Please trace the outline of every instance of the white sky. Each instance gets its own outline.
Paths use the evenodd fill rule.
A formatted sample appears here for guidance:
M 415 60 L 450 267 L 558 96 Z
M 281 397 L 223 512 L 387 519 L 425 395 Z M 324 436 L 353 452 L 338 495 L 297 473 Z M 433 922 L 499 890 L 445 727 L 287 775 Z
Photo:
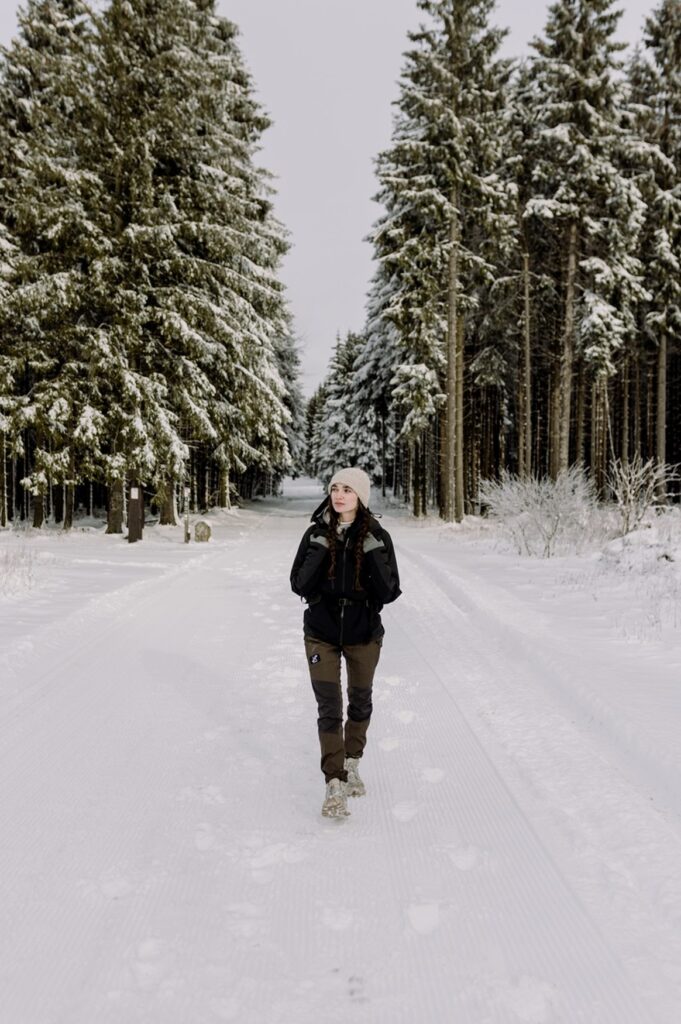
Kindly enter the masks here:
M 420 16 L 412 0 L 219 0 L 220 11 L 241 26 L 243 53 L 252 72 L 259 96 L 275 125 L 266 133 L 260 162 L 277 176 L 277 213 L 291 233 L 292 248 L 286 260 L 283 274 L 302 347 L 305 392 L 310 394 L 323 377 L 336 334 L 363 328 L 365 295 L 371 275 L 371 247 L 363 241 L 380 210 L 371 200 L 376 188 L 373 172 L 373 157 L 389 143 L 392 113 L 407 31 L 417 25 Z M 502 52 L 508 56 L 523 54 L 531 37 L 543 30 L 548 4 L 498 0 L 496 24 L 512 29 Z M 628 0 L 620 24 L 619 37 L 627 43 L 641 38 L 644 17 L 657 5 L 656 0 Z M 0 42 L 7 43 L 16 30 L 16 0 L 3 0 L 0 15 Z

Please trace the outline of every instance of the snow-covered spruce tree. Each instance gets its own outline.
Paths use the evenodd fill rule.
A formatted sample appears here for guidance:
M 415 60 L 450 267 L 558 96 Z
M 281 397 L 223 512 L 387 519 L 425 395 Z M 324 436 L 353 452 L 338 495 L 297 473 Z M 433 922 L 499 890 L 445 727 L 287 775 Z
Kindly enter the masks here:
M 617 370 L 618 351 L 635 332 L 634 306 L 644 294 L 636 252 L 645 209 L 638 188 L 622 167 L 621 86 L 616 75 L 622 64 L 617 56 L 622 47 L 613 37 L 619 15 L 611 0 L 559 0 L 551 6 L 544 38 L 533 41 L 537 54 L 532 63 L 538 113 L 535 137 L 529 143 L 533 160 L 533 193 L 525 204 L 524 215 L 532 235 L 560 259 L 551 269 L 556 278 L 561 307 L 559 333 L 552 339 L 554 371 L 550 404 L 550 470 L 554 476 L 582 458 L 585 436 L 590 438 L 589 463 L 599 485 L 604 483 L 608 424 L 608 383 Z M 586 390 L 590 390 L 591 423 L 586 427 Z
M 7 526 L 9 515 L 9 474 L 8 470 L 11 447 L 10 423 L 16 397 L 13 380 L 13 362 L 0 343 L 0 527 Z M 16 250 L 4 225 L 0 221 L 0 308 L 7 293 L 9 279 L 13 272 L 13 266 Z
M 288 331 L 275 339 L 274 348 L 279 375 L 285 387 L 284 404 L 290 417 L 285 427 L 288 449 L 291 461 L 288 466 L 281 465 L 281 469 L 288 468 L 294 477 L 306 473 L 306 406 L 300 382 L 300 356 L 291 324 L 289 326 Z
M 516 468 L 521 479 L 526 479 L 534 472 L 544 473 L 547 468 L 537 457 L 546 445 L 537 446 L 534 427 L 537 411 L 543 405 L 546 374 L 542 339 L 555 333 L 559 305 L 554 278 L 545 270 L 558 263 L 554 241 L 540 232 L 532 232 L 526 214 L 527 202 L 533 194 L 534 146 L 541 121 L 541 101 L 527 61 L 517 68 L 509 85 L 503 117 L 503 160 L 501 172 L 513 198 L 514 225 L 501 240 L 504 244 L 499 254 L 497 275 L 491 284 L 485 305 L 492 331 L 504 342 L 481 354 L 483 377 L 492 381 L 502 372 L 496 391 L 508 402 L 508 415 L 514 429 L 509 441 L 509 463 Z M 489 476 L 480 459 L 482 478 Z
M 395 482 L 395 462 L 396 458 L 392 384 L 394 368 L 400 361 L 397 329 L 386 313 L 391 294 L 391 280 L 384 280 L 385 266 L 381 263 L 377 268 L 371 285 L 367 302 L 367 318 L 361 346 L 356 356 L 354 378 L 356 390 L 356 400 L 360 407 L 374 410 L 380 426 L 381 468 L 381 490 L 385 497 L 387 485 L 389 450 L 391 454 L 390 460 L 393 466 L 393 482 Z
M 405 403 L 410 380 L 415 385 L 414 401 L 419 400 L 423 376 L 408 367 L 431 370 L 447 397 L 445 423 L 446 456 L 443 462 L 442 510 L 446 519 L 462 518 L 464 502 L 463 383 L 464 366 L 463 349 L 467 331 L 466 319 L 476 308 L 475 292 L 481 281 L 494 275 L 489 251 L 507 204 L 507 193 L 495 172 L 499 161 L 498 119 L 506 66 L 495 57 L 504 33 L 488 26 L 494 0 L 419 0 L 418 6 L 431 20 L 410 36 L 411 42 L 401 80 L 391 147 L 378 157 L 379 199 L 387 210 L 372 233 L 377 259 L 384 265 L 383 280 L 391 283 L 382 300 L 384 316 L 396 325 L 404 369 L 400 386 L 401 403 Z M 416 460 L 424 464 L 426 437 L 413 440 Z M 426 510 L 425 495 L 415 498 L 417 507 Z M 415 486 L 422 487 L 424 472 L 415 473 Z
M 275 274 L 285 243 L 282 230 L 273 218 L 264 175 L 252 164 L 257 141 L 267 122 L 251 95 L 251 86 L 235 41 L 235 26 L 214 14 L 214 3 L 189 0 L 112 0 L 101 22 L 97 74 L 105 117 L 93 150 L 107 169 L 112 249 L 100 267 L 100 280 L 110 298 L 105 317 L 110 339 L 126 356 L 117 421 L 106 463 L 111 484 L 121 483 L 120 470 L 148 481 L 157 489 L 165 521 L 172 521 L 172 499 L 176 480 L 185 477 L 190 450 L 194 501 L 202 506 L 214 499 L 229 502 L 229 472 L 243 473 L 253 466 L 272 471 L 289 465 L 283 388 L 274 343 L 289 333 L 283 293 Z
M 41 526 L 48 483 L 65 484 L 64 525 L 69 527 L 73 512 L 74 485 L 79 472 L 96 452 L 101 418 L 97 416 L 98 380 L 90 373 L 84 345 L 91 319 L 86 283 L 88 263 L 106 244 L 89 211 L 97 202 L 99 178 L 82 169 L 80 146 L 89 99 L 92 37 L 85 6 L 78 0 L 30 0 L 19 16 L 19 36 L 3 56 L 0 80 L 0 217 L 16 250 L 0 305 L 0 355 L 10 399 L 5 401 L 5 445 L 23 462 L 23 483 L 33 494 L 33 525 Z
M 646 50 L 637 50 L 628 68 L 630 110 L 634 138 L 629 150 L 630 164 L 646 204 L 646 217 L 640 240 L 640 255 L 648 297 L 640 304 L 638 321 L 644 341 L 632 355 L 638 361 L 647 357 L 651 343 L 654 350 L 655 366 L 655 431 L 654 456 L 659 467 L 668 462 L 667 428 L 670 420 L 668 398 L 668 366 L 670 355 L 681 341 L 681 4 L 676 0 L 663 0 L 646 21 L 644 38 Z M 626 464 L 629 454 L 629 389 L 627 380 L 623 416 L 622 461 Z M 640 407 L 635 408 L 635 455 L 641 458 Z M 658 478 L 658 501 L 666 501 L 666 486 L 663 473 Z
M 295 454 L 302 442 L 302 398 L 297 382 L 299 362 L 283 287 L 278 275 L 281 260 L 288 247 L 286 232 L 273 214 L 270 175 L 256 164 L 261 135 L 270 122 L 253 97 L 253 87 L 236 42 L 237 30 L 231 22 L 215 15 L 216 0 L 196 0 L 209 20 L 218 81 L 227 82 L 223 103 L 223 124 L 226 132 L 222 168 L 227 173 L 226 184 L 241 182 L 241 189 L 234 188 L 234 197 L 243 200 L 241 235 L 233 238 L 241 243 L 240 259 L 233 259 L 232 272 L 226 281 L 231 300 L 230 315 L 235 328 L 240 328 L 244 355 L 237 366 L 236 389 L 242 418 L 245 447 L 232 453 L 234 467 L 244 466 L 241 479 L 251 494 L 257 489 L 275 488 L 284 473 L 294 467 Z M 240 433 L 230 426 L 230 436 L 238 443 Z M 228 64 L 233 74 L 227 83 Z
M 305 413 L 305 473 L 312 478 L 317 476 L 316 468 L 317 454 L 320 437 L 320 427 L 325 398 L 324 384 L 320 384 L 307 403 Z
M 362 337 L 350 332 L 344 340 L 338 338 L 323 387 L 323 400 L 317 412 L 313 444 L 314 448 L 314 470 L 321 482 L 325 485 L 336 470 L 343 465 L 355 465 L 365 470 L 371 478 L 376 478 L 380 465 L 379 442 L 379 429 L 373 409 L 358 403 L 355 379 L 355 369 L 357 356 L 362 347 Z

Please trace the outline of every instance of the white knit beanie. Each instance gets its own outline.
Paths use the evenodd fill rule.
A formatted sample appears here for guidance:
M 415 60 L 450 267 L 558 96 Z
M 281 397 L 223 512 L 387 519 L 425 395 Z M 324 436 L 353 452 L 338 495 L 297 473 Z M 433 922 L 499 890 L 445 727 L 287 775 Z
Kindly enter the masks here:
M 332 485 L 336 484 L 340 484 L 348 486 L 356 493 L 360 501 L 365 508 L 368 508 L 369 504 L 371 482 L 367 473 L 360 468 L 348 467 L 339 470 L 334 475 L 331 480 L 328 488 L 330 493 Z

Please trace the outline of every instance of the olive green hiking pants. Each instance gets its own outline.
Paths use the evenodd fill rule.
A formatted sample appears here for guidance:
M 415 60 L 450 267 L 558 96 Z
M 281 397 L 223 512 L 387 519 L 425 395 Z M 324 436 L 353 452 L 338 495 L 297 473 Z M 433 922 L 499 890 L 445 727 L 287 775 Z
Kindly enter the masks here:
M 334 777 L 346 781 L 344 758 L 361 758 L 366 742 L 366 737 L 372 711 L 372 689 L 374 674 L 380 656 L 382 637 L 366 644 L 337 646 L 305 636 L 305 647 L 309 671 L 318 709 L 318 729 L 321 752 L 321 768 L 327 782 Z M 347 677 L 347 720 L 343 726 L 343 698 L 341 682 L 341 658 L 345 658 Z

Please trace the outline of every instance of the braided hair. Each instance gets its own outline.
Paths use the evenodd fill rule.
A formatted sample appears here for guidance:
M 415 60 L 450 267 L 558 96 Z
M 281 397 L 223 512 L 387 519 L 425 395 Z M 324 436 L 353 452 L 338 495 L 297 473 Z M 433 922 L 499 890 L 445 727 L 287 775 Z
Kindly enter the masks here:
M 358 501 L 356 516 L 358 528 L 354 544 L 355 563 L 354 590 L 361 590 L 360 574 L 364 552 L 364 540 L 369 532 L 370 516 L 368 510 Z M 329 500 L 328 510 L 330 521 L 329 538 L 330 563 L 328 573 L 328 579 L 335 580 L 337 558 L 338 526 L 340 519 Z

